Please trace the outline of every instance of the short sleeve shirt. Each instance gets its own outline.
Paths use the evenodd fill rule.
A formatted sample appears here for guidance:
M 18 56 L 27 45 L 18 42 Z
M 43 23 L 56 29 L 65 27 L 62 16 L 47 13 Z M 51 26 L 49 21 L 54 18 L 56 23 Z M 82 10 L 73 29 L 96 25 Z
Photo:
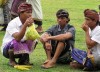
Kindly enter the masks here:
M 3 52 L 3 49 L 5 45 L 14 39 L 14 37 L 12 35 L 15 33 L 20 31 L 22 24 L 19 17 L 16 17 L 16 18 L 9 22 L 9 23 L 6 30 L 5 35 L 3 39 L 3 42 L 1 48 L 1 52 Z
M 74 45 L 75 37 L 75 29 L 72 25 L 68 24 L 62 29 L 61 30 L 60 25 L 55 25 L 48 29 L 46 32 L 52 36 L 53 36 L 66 33 L 68 32 L 72 33 L 72 38 L 64 41 L 68 41 L 69 40 L 73 42 L 73 46 Z M 55 41 L 52 41 L 53 45 L 55 44 Z
M 93 54 L 95 59 L 95 63 L 98 65 L 99 64 L 100 66 L 100 26 L 96 26 L 93 30 L 89 30 L 90 35 L 92 40 L 98 43 L 91 49 L 92 54 Z

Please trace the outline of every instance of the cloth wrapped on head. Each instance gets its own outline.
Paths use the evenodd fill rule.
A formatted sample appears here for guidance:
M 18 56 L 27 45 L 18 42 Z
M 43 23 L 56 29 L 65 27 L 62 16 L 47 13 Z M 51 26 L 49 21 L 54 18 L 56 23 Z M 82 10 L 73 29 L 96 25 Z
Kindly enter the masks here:
M 61 9 L 57 11 L 56 16 L 57 18 L 66 17 L 68 19 L 67 23 L 70 21 L 69 14 L 66 10 L 62 9 Z
M 89 18 L 93 20 L 99 21 L 99 15 L 98 14 L 95 10 L 85 9 L 84 12 L 84 16 Z
M 64 17 L 68 18 L 69 17 L 69 13 L 63 9 L 61 9 L 57 11 L 56 16 L 59 17 Z
M 23 12 L 28 11 L 32 12 L 32 5 L 27 3 L 28 2 L 23 2 L 25 3 L 21 3 L 18 8 L 18 13 L 19 13 Z

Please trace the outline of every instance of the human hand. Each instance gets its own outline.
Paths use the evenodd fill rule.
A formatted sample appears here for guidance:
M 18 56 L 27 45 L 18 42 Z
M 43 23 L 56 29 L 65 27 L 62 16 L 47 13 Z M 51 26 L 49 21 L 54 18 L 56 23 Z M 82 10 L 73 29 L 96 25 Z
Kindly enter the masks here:
M 30 17 L 26 19 L 25 24 L 27 26 L 31 26 L 34 21 L 32 17 Z
M 43 34 L 42 34 L 40 38 L 42 40 L 40 41 L 47 42 L 49 39 L 48 40 L 49 36 L 47 33 L 45 33 Z
M 45 42 L 49 41 L 49 37 L 44 37 L 43 40 Z
M 89 26 L 85 23 L 87 22 L 83 23 L 81 28 L 86 32 L 89 30 Z

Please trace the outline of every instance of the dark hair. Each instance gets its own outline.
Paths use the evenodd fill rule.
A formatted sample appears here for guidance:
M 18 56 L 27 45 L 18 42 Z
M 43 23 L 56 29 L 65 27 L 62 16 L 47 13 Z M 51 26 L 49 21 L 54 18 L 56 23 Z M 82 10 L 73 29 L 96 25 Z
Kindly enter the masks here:
M 62 17 L 66 17 L 68 19 L 68 23 L 70 21 L 69 14 L 66 10 L 62 9 L 61 9 L 57 11 L 56 16 L 57 18 Z

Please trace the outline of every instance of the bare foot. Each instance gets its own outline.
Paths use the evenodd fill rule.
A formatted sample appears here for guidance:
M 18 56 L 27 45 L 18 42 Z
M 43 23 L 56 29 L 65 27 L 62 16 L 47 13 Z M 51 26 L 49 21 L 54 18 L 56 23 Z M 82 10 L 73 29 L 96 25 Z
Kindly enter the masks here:
M 42 64 L 45 64 L 49 62 L 51 60 L 47 60 Z
M 50 60 L 49 62 L 43 65 L 42 64 L 42 68 L 47 69 L 51 68 L 55 66 L 55 63 Z
M 9 64 L 9 65 L 13 67 L 18 64 L 14 61 L 10 61 Z

